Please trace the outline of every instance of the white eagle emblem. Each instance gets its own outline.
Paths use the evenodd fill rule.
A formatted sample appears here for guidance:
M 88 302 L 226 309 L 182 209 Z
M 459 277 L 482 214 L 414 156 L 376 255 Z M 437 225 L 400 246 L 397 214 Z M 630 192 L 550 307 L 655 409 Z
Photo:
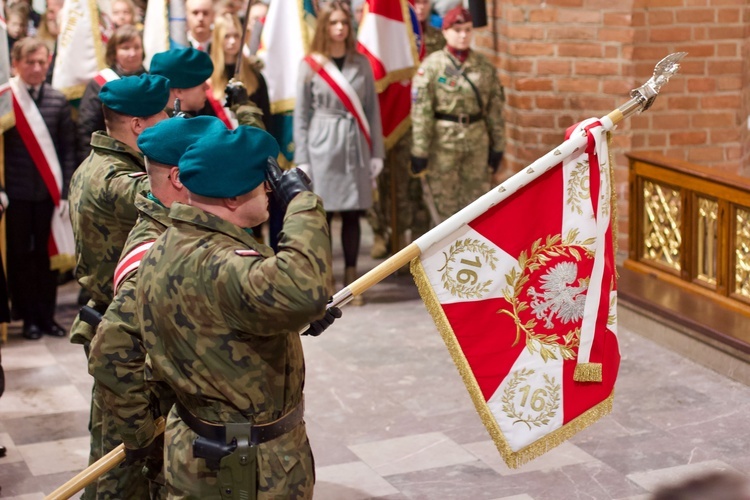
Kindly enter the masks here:
M 561 262 L 552 268 L 541 278 L 542 286 L 542 293 L 537 292 L 534 287 L 529 287 L 528 294 L 532 299 L 531 306 L 538 320 L 545 320 L 545 326 L 548 330 L 553 328 L 552 320 L 555 316 L 564 323 L 572 322 L 581 319 L 583 315 L 586 297 L 585 293 L 589 284 L 589 278 L 578 280 L 578 286 L 572 286 L 578 273 L 577 263 L 571 262 Z

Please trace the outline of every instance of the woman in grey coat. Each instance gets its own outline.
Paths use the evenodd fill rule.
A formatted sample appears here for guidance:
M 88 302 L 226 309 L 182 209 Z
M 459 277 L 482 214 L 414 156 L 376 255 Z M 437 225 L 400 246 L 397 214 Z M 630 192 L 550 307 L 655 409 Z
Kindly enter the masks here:
M 342 244 L 345 262 L 345 285 L 357 278 L 356 266 L 360 243 L 360 217 L 372 204 L 373 182 L 382 169 L 385 154 L 377 93 L 371 68 L 367 59 L 356 52 L 349 8 L 338 1 L 331 1 L 319 12 L 316 30 L 309 55 L 301 62 L 294 115 L 295 164 L 312 178 L 314 191 L 323 199 L 330 223 L 334 213 L 339 212 L 342 218 Z

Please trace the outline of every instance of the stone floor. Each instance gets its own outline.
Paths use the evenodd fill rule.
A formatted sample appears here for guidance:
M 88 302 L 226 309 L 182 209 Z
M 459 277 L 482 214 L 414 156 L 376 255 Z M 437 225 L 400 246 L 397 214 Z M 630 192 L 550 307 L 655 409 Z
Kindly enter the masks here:
M 391 499 L 502 499 L 507 500 L 646 499 L 657 486 L 711 470 L 750 471 L 750 389 L 683 358 L 620 326 L 622 361 L 613 413 L 556 449 L 515 471 L 505 467 L 479 418 L 446 349 L 408 275 L 392 276 L 368 292 L 366 306 L 345 308 L 343 318 L 321 337 L 304 339 L 308 373 L 306 389 L 306 420 L 317 464 L 316 500 Z M 0 443 L 8 447 L 8 455 L 0 460 L 0 482 L 3 498 L 39 499 L 85 468 L 88 448 L 87 425 L 91 382 L 80 347 L 54 337 L 31 342 L 21 338 L 19 325 L 12 325 L 2 356 L 8 384 L 0 403 Z M 61 287 L 58 319 L 69 326 L 75 310 L 76 285 Z M 364 259 L 363 267 L 375 265 L 370 259 Z

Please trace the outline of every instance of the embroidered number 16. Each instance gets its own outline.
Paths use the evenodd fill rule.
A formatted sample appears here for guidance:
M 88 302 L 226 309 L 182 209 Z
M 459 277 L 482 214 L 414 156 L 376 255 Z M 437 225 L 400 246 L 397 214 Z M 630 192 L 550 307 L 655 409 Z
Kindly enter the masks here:
M 538 412 L 543 410 L 545 406 L 546 402 L 545 398 L 548 394 L 545 389 L 539 388 L 534 391 L 531 396 L 530 405 L 531 409 Z M 521 406 L 526 406 L 529 395 L 532 386 L 527 385 L 518 389 L 523 393 L 523 397 L 521 401 Z

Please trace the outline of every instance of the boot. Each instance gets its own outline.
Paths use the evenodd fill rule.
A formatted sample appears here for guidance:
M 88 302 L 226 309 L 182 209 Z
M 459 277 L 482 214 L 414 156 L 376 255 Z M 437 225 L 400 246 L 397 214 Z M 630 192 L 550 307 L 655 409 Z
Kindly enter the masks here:
M 345 286 L 347 286 L 353 282 L 357 279 L 357 272 L 355 267 L 345 267 Z M 354 306 L 360 306 L 364 305 L 364 298 L 360 295 L 358 296 L 354 296 L 350 304 Z
M 374 234 L 373 245 L 371 251 L 371 257 L 374 259 L 382 259 L 387 256 L 389 251 L 386 239 L 382 235 L 378 234 Z

